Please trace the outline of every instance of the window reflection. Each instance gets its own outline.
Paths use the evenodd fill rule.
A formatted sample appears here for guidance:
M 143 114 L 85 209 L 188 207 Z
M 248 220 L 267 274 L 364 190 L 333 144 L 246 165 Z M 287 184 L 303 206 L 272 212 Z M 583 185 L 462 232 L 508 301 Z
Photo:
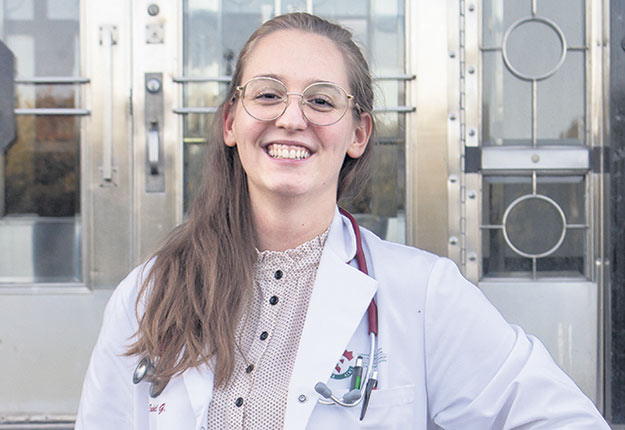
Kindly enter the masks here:
M 1 182 L 2 211 L 0 221 L 0 243 L 11 243 L 10 251 L 0 255 L 0 282 L 64 282 L 81 281 L 80 246 L 80 119 L 72 116 L 17 115 L 16 120 L 16 139 L 0 157 L 3 167 Z M 79 77 L 79 2 L 54 0 L 40 1 L 28 0 L 0 2 L 2 23 L 0 36 L 16 57 L 16 76 L 25 81 L 37 77 Z M 22 82 L 15 86 L 15 107 L 25 109 L 58 108 L 80 108 L 79 88 L 72 84 L 57 85 Z

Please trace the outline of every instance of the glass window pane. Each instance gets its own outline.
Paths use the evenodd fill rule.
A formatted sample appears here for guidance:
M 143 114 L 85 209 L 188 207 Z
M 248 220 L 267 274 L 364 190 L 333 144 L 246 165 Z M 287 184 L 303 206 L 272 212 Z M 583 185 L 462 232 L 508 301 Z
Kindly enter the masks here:
M 537 82 L 537 137 L 541 144 L 552 144 L 561 143 L 581 145 L 585 143 L 585 56 L 583 52 L 569 51 L 562 66 L 552 78 Z
M 72 116 L 17 115 L 16 120 L 16 139 L 0 157 L 4 173 L 0 179 L 1 206 L 0 221 L 0 243 L 9 244 L 0 258 L 0 282 L 72 282 L 81 280 L 80 173 L 80 118 Z M 1 7 L 3 19 L 0 36 L 15 55 L 17 76 L 24 78 L 50 76 L 77 77 L 79 73 L 79 0 L 66 2 L 60 8 L 57 0 L 39 1 L 3 2 Z M 80 108 L 79 88 L 75 85 L 46 85 L 20 84 L 15 87 L 15 107 L 20 108 Z
M 482 45 L 486 47 L 501 46 L 505 31 L 517 20 L 531 14 L 531 1 L 523 1 L 505 2 L 496 0 L 494 1 L 483 1 L 482 20 L 483 26 L 482 41 Z
M 571 276 L 575 277 L 588 276 L 585 267 L 585 253 L 588 228 L 586 224 L 585 179 L 581 176 L 538 176 L 536 182 L 536 193 L 533 192 L 532 180 L 530 176 L 483 176 L 483 224 L 482 228 L 483 264 L 483 273 L 485 277 L 533 277 L 535 271 L 538 278 Z
M 557 23 L 562 30 L 567 40 L 567 45 L 572 46 L 582 46 L 585 44 L 584 29 L 584 25 L 580 25 L 585 19 L 584 0 L 537 0 L 536 2 L 538 15 L 543 16 Z
M 484 145 L 520 145 L 585 144 L 585 81 L 586 54 L 584 49 L 585 15 L 583 0 L 575 0 L 569 4 L 566 0 L 550 1 L 538 1 L 536 15 L 532 15 L 531 1 L 507 2 L 483 1 L 482 43 L 482 132 Z
M 482 87 L 483 145 L 517 145 L 521 143 L 527 143 L 531 138 L 532 123 L 531 108 L 531 83 L 514 77 L 505 66 L 500 51 L 483 52 L 483 82 L 485 83 Z

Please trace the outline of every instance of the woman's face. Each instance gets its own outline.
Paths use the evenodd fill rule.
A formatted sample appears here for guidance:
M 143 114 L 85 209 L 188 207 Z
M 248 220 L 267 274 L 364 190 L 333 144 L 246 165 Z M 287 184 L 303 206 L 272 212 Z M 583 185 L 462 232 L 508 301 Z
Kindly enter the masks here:
M 339 172 L 346 154 L 354 158 L 360 157 L 365 149 L 371 133 L 371 119 L 369 114 L 362 114 L 360 120 L 354 120 L 352 101 L 344 116 L 337 122 L 328 126 L 319 126 L 309 123 L 303 115 L 299 96 L 289 96 L 289 102 L 284 113 L 277 119 L 270 121 L 260 121 L 249 115 L 242 106 L 240 96 L 224 114 L 224 140 L 227 145 L 237 148 L 243 167 L 247 174 L 251 198 L 262 197 L 276 197 L 291 198 L 304 196 L 314 199 L 332 199 L 335 203 Z M 280 30 L 259 39 L 247 58 L 242 77 L 242 84 L 255 77 L 272 77 L 284 83 L 289 92 L 301 93 L 310 84 L 321 81 L 333 82 L 350 92 L 345 62 L 341 53 L 334 43 L 326 37 L 297 30 Z

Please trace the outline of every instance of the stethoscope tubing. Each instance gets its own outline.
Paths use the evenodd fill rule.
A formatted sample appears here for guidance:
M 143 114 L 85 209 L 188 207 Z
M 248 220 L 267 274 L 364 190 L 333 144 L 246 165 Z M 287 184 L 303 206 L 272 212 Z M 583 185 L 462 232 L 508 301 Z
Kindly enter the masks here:
M 361 385 L 359 390 L 357 399 L 351 401 L 346 401 L 344 396 L 340 399 L 335 396 L 331 393 L 325 398 L 319 398 L 318 403 L 326 405 L 331 405 L 335 404 L 345 407 L 353 407 L 359 404 L 364 398 L 363 393 L 364 390 L 373 375 L 374 361 L 377 342 L 378 328 L 378 316 L 377 305 L 373 297 L 367 309 L 368 332 L 370 337 L 370 351 L 365 380 Z M 356 243 L 356 253 L 355 258 L 359 270 L 366 275 L 369 275 L 364 250 L 362 246 L 362 239 L 360 229 L 357 222 L 351 214 L 343 208 L 339 208 L 339 212 L 349 220 L 355 235 Z M 324 387 L 329 390 L 324 383 L 319 383 Z M 346 394 L 351 394 L 351 391 Z

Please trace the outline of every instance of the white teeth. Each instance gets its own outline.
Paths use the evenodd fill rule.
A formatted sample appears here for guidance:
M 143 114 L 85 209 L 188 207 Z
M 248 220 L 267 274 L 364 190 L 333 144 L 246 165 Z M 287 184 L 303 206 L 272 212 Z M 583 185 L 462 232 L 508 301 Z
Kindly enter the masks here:
M 293 159 L 297 160 L 309 158 L 310 152 L 306 148 L 289 146 L 287 145 L 271 144 L 268 148 L 268 152 L 271 157 L 278 159 Z

